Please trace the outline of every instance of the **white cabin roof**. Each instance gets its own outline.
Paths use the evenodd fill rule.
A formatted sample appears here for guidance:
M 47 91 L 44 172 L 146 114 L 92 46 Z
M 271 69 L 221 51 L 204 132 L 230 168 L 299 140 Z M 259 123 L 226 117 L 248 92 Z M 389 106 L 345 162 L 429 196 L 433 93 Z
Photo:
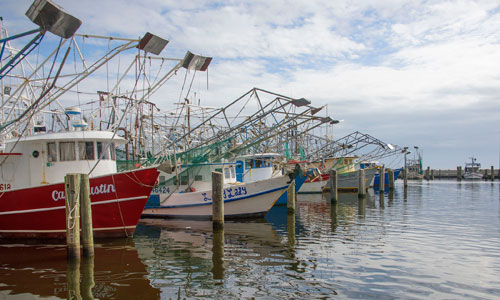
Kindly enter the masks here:
M 244 155 L 236 157 L 236 160 L 241 159 L 259 158 L 264 157 L 270 157 L 274 158 L 281 157 L 282 155 L 278 153 L 258 153 L 256 154 L 252 154 Z
M 85 141 L 83 140 L 111 141 L 119 145 L 127 143 L 127 140 L 117 135 L 113 136 L 114 132 L 104 131 L 71 131 L 52 133 L 47 133 L 39 134 L 23 137 L 18 142 L 43 141 L 61 141 L 76 140 Z M 7 143 L 11 143 L 16 142 L 19 140 L 16 138 L 4 141 Z

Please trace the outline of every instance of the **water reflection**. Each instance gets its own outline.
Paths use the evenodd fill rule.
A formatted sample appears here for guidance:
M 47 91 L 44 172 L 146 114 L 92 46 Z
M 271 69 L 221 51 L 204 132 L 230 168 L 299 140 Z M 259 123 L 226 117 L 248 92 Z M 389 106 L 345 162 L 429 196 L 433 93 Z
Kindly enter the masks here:
M 108 299 L 159 299 L 159 290 L 152 287 L 147 277 L 146 266 L 142 263 L 134 246 L 133 240 L 129 239 L 102 244 L 95 244 L 95 258 L 82 258 L 81 260 L 67 261 L 65 246 L 53 245 L 24 245 L 18 244 L 0 245 L 0 295 L 5 299 L 21 297 L 37 298 L 35 297 L 67 299 Z
M 213 230 L 213 237 L 212 258 L 212 262 L 213 268 L 212 266 L 213 279 L 224 279 L 224 244 L 225 246 L 224 239 L 224 228 L 218 228 Z

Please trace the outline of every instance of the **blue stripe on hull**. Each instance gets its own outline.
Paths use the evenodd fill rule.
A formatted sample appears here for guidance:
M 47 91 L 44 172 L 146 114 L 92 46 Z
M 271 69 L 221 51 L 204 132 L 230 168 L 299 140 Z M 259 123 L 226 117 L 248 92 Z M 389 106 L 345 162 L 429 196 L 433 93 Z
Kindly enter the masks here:
M 165 206 L 159 205 L 153 205 L 155 201 L 155 196 L 160 197 L 157 195 L 151 195 L 145 208 L 148 209 L 164 209 L 177 208 L 192 207 L 201 206 L 212 205 L 212 202 L 196 203 L 197 204 L 176 205 Z M 233 201 L 238 201 L 254 197 L 270 193 L 277 191 L 286 189 L 287 187 L 286 186 L 282 186 L 277 188 L 254 194 L 242 197 L 224 200 L 224 203 L 235 202 Z M 159 200 L 158 199 L 158 204 L 159 204 Z

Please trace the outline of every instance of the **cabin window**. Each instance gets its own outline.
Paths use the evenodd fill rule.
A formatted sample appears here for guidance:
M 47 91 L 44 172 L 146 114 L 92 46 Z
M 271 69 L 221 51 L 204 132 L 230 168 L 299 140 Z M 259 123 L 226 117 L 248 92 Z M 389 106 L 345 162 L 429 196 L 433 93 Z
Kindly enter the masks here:
M 253 166 L 253 161 L 252 159 L 248 159 L 247 161 L 246 159 L 246 169 L 251 169 Z
M 75 146 L 75 142 L 59 142 L 59 152 L 60 160 L 63 161 L 71 161 L 76 160 Z
M 109 150 L 108 143 L 102 142 L 97 142 L 97 153 L 99 158 L 103 160 L 109 160 L 110 158 L 110 154 L 109 156 L 110 151 Z
M 203 176 L 201 175 L 195 175 L 195 179 L 193 180 L 198 181 L 203 181 Z
M 94 148 L 94 144 L 92 141 L 88 142 L 80 141 L 82 142 L 78 142 L 79 154 L 79 159 L 82 160 L 94 160 L 95 158 Z
M 189 181 L 189 177 L 185 175 L 183 176 L 181 176 L 180 184 L 183 185 L 188 185 Z
M 222 168 L 215 168 L 215 172 L 223 173 L 222 172 Z
M 255 162 L 255 167 L 257 168 L 261 168 L 262 166 L 262 159 L 256 159 Z
M 116 160 L 115 145 L 114 143 L 111 143 L 110 148 L 111 159 L 114 160 Z
M 54 142 L 51 142 L 47 143 L 47 150 L 48 158 L 48 162 L 53 162 L 57 161 L 57 152 L 56 143 Z
M 226 178 L 230 178 L 230 172 L 229 168 L 224 168 L 224 177 Z
M 235 169 L 236 168 L 232 167 L 230 168 L 231 174 L 231 178 L 236 178 Z
M 266 167 L 271 167 L 272 165 L 272 159 L 266 159 L 265 162 Z

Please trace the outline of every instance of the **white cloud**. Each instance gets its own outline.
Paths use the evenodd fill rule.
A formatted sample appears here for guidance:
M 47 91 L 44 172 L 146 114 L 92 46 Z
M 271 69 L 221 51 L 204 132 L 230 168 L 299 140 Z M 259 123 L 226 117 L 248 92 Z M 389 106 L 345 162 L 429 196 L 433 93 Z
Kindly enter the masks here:
M 292 96 L 309 98 L 317 106 L 328 103 L 336 118 L 347 120 L 339 128 L 359 130 L 374 130 L 371 134 L 377 137 L 377 131 L 383 132 L 387 140 L 396 144 L 418 144 L 425 149 L 429 133 L 428 123 L 438 127 L 444 122 L 453 122 L 453 126 L 434 131 L 442 142 L 427 145 L 430 150 L 438 144 L 449 153 L 454 151 L 454 147 L 489 127 L 497 126 L 490 113 L 498 107 L 500 58 L 500 10 L 498 1 L 396 1 L 390 0 L 368 1 L 226 1 L 222 2 L 200 1 L 184 2 L 159 0 L 133 1 L 81 1 L 59 0 L 59 4 L 84 22 L 80 32 L 102 35 L 110 34 L 136 38 L 148 31 L 172 40 L 162 55 L 181 58 L 187 50 L 214 57 L 208 74 L 209 90 L 206 90 L 206 74 L 197 74 L 192 89 L 208 105 L 223 105 L 255 86 Z M 23 15 L 29 4 L 10 1 L 2 5 L 6 15 L 17 16 L 6 25 L 15 29 L 31 29 Z M 156 96 L 161 105 L 169 106 L 179 95 L 184 76 L 176 76 Z M 489 154 L 485 152 L 484 165 L 492 164 L 497 151 L 489 146 Z M 464 119 L 470 111 L 482 108 L 484 118 Z M 400 122 L 388 127 L 380 121 L 383 117 L 396 119 Z M 432 157 L 432 151 L 426 151 L 427 158 Z M 433 165 L 440 163 L 437 157 Z

